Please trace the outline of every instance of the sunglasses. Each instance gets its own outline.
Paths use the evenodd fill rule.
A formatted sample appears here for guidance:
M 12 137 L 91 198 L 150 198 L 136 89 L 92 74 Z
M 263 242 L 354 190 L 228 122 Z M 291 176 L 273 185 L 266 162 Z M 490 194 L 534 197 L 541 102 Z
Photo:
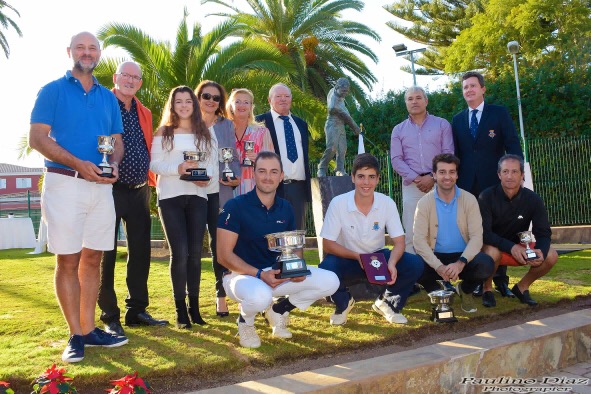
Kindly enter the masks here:
M 221 100 L 221 96 L 219 95 L 212 95 L 209 93 L 203 93 L 202 92 L 201 97 L 203 100 L 212 100 L 219 103 Z

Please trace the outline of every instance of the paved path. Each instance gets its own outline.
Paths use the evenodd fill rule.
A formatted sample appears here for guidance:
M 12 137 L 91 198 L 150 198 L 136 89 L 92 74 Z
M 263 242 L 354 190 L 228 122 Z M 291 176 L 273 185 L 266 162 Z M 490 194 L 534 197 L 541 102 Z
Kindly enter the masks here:
M 591 394 L 591 362 L 583 362 L 534 379 L 530 379 L 529 384 L 519 384 L 503 386 L 500 385 L 495 387 L 498 391 L 491 390 L 487 391 L 483 391 L 483 393 L 489 393 L 502 392 L 514 394 L 517 393 L 562 393 L 585 394 Z M 514 388 L 514 390 L 508 391 L 499 391 L 510 387 Z

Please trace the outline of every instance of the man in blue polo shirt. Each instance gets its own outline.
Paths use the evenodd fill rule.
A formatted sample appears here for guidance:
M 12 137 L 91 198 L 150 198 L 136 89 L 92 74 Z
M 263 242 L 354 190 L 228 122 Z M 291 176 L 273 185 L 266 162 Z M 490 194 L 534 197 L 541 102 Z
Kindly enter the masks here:
M 460 161 L 456 156 L 446 153 L 437 155 L 433 158 L 432 165 L 436 187 L 420 199 L 415 212 L 413 241 L 416 252 L 424 260 L 424 273 L 418 281 L 428 292 L 439 289 L 437 280 L 452 281 L 463 280 L 456 290 L 462 300 L 462 308 L 465 312 L 472 313 L 478 311 L 472 304 L 472 293 L 476 286 L 493 273 L 494 263 L 491 257 L 480 251 L 483 244 L 483 234 L 482 219 L 476 197 L 456 185 Z
M 29 146 L 44 155 L 46 169 L 41 200 L 42 216 L 47 225 L 49 251 L 57 255 L 57 260 L 54 283 L 58 301 L 70 331 L 70 338 L 61 359 L 66 362 L 77 362 L 83 360 L 85 346 L 117 347 L 128 343 L 127 337 L 109 334 L 95 326 L 95 314 L 100 278 L 100 262 L 103 251 L 112 249 L 115 225 L 115 212 L 112 194 L 112 185 L 118 178 L 118 164 L 123 155 L 123 144 L 121 136 L 123 129 L 120 110 L 113 92 L 100 85 L 92 73 L 99 61 L 101 52 L 99 43 L 95 36 L 86 31 L 73 36 L 67 52 L 73 61 L 73 67 L 65 76 L 46 85 L 40 90 L 31 115 Z M 114 151 L 110 157 L 113 177 L 102 177 L 103 170 L 97 166 L 102 160 L 102 156 L 97 150 L 97 136 L 109 135 L 115 138 Z
M 238 321 L 238 331 L 241 347 L 258 348 L 261 343 L 254 326 L 255 315 L 263 311 L 273 330 L 273 337 L 291 338 L 292 334 L 287 328 L 290 311 L 296 308 L 304 310 L 317 300 L 334 293 L 340 283 L 334 273 L 313 267 L 308 267 L 312 275 L 278 280 L 275 276 L 280 271 L 272 268 L 279 253 L 269 250 L 265 235 L 278 232 L 290 231 L 296 229 L 293 209 L 288 201 L 276 196 L 276 191 L 283 178 L 283 171 L 280 157 L 275 152 L 260 152 L 254 163 L 254 178 L 256 186 L 252 191 L 228 201 L 219 215 L 217 234 L 217 251 L 219 262 L 231 271 L 222 281 L 228 297 L 240 303 L 240 315 Z M 273 297 L 286 297 L 276 303 L 272 305 Z M 301 258 L 301 250 L 296 252 Z

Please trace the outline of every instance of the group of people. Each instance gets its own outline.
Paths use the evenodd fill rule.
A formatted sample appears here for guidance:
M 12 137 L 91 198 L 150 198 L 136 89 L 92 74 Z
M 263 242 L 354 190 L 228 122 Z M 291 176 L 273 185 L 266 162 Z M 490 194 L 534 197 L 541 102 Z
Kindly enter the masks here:
M 410 118 L 394 128 L 392 135 L 392 164 L 403 179 L 403 221 L 393 200 L 375 191 L 381 173 L 377 159 L 367 153 L 355 157 L 351 177 L 355 190 L 332 199 L 320 234 L 326 255 L 318 267 L 311 267 L 309 276 L 281 279 L 276 264 L 277 253 L 270 251 L 264 235 L 304 228 L 307 205 L 311 200 L 311 179 L 308 155 L 308 125 L 291 113 L 292 95 L 288 85 L 274 84 L 268 93 L 269 111 L 255 117 L 252 92 L 246 88 L 233 89 L 228 97 L 224 87 L 213 81 L 203 81 L 194 89 L 182 85 L 171 90 L 158 129 L 152 131 L 152 113 L 135 97 L 143 82 L 140 65 L 129 61 L 119 64 L 113 78 L 113 91 L 101 86 L 93 75 L 102 51 L 94 34 L 83 32 L 73 36 L 67 51 L 74 64 L 71 71 L 40 89 L 31 117 L 29 145 L 45 156 L 46 173 L 42 193 L 42 216 L 48 227 L 48 250 L 56 255 L 55 293 L 71 334 L 61 358 L 68 363 L 82 361 L 86 346 L 118 347 L 127 343 L 114 286 L 117 232 L 122 221 L 128 246 L 125 326 L 161 326 L 169 323 L 147 313 L 150 258 L 150 186 L 156 186 L 159 213 L 171 252 L 170 269 L 177 328 L 206 324 L 199 307 L 202 244 L 207 227 L 213 254 L 217 316 L 228 317 L 227 296 L 239 304 L 238 330 L 241 346 L 254 348 L 261 345 L 254 324 L 257 313 L 263 313 L 276 337 L 290 338 L 289 313 L 296 308 L 304 310 L 320 298 L 330 297 L 336 306 L 329 323 L 343 326 L 355 302 L 346 287 L 365 279 L 360 254 L 383 252 L 390 276 L 372 308 L 391 323 L 406 324 L 402 309 L 417 283 L 429 290 L 436 288 L 436 281 L 463 279 L 460 294 L 467 295 L 482 285 L 484 305 L 493 307 L 492 274 L 500 264 L 531 264 L 531 269 L 512 291 L 523 303 L 536 304 L 527 291 L 532 282 L 550 270 L 558 256 L 550 246 L 550 230 L 543 202 L 536 194 L 522 187 L 523 165 L 519 143 L 506 108 L 483 104 L 484 84 L 481 74 L 464 76 L 464 93 L 469 107 L 481 113 L 464 111 L 454 118 L 453 125 L 426 112 L 427 98 L 422 88 L 412 87 L 405 95 Z M 536 239 L 536 260 L 527 260 L 515 234 L 528 228 L 531 221 Z M 109 157 L 110 174 L 104 174 L 96 136 L 113 136 L 113 150 Z M 179 178 L 197 167 L 206 169 L 209 180 L 190 181 Z M 184 159 L 187 151 L 206 152 L 202 162 Z M 95 326 L 95 304 L 99 304 L 104 330 Z M 385 246 L 386 232 L 394 244 L 392 251 Z M 221 154 L 231 147 L 232 161 Z M 227 165 L 233 174 L 223 176 Z

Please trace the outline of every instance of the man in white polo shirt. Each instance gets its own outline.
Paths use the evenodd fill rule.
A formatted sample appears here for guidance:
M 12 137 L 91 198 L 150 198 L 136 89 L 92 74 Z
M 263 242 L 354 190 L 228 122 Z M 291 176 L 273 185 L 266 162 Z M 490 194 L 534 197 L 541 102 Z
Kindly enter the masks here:
M 385 283 L 385 292 L 374 302 L 373 309 L 391 323 L 406 324 L 407 320 L 401 313 L 414 284 L 422 274 L 423 269 L 421 260 L 416 255 L 405 252 L 405 238 L 398 211 L 395 202 L 387 196 L 375 191 L 380 175 L 379 163 L 375 157 L 369 154 L 362 154 L 357 156 L 353 163 L 352 180 L 355 186 L 354 190 L 336 197 L 332 200 L 326 213 L 324 222 L 320 235 L 323 239 L 323 247 L 327 254 L 319 267 L 334 272 L 340 280 L 339 289 L 331 296 L 337 308 L 329 320 L 332 325 L 342 325 L 346 323 L 348 314 L 355 303 L 346 286 L 362 282 L 367 280 L 361 260 L 361 254 L 378 252 L 384 254 L 391 280 Z M 386 228 L 394 246 L 392 250 L 385 248 L 385 240 Z

